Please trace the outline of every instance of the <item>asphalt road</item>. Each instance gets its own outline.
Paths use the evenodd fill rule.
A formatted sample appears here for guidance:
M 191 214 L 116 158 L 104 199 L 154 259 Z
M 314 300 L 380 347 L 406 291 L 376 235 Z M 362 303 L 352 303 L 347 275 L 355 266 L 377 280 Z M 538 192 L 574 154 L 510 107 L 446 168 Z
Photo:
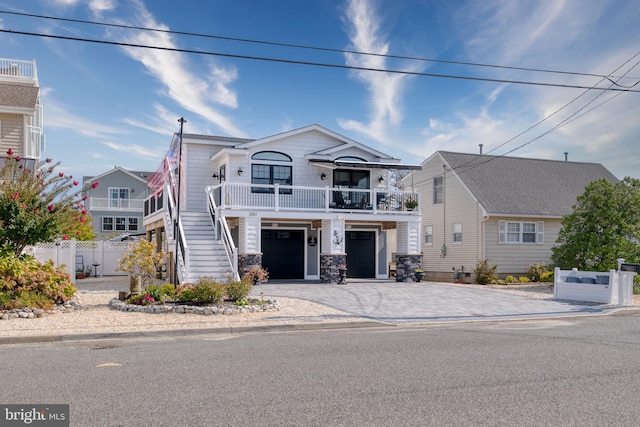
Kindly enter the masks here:
M 377 426 L 476 425 L 509 426 L 636 426 L 640 424 L 640 315 L 569 319 L 471 323 L 421 327 L 395 327 L 301 332 L 204 335 L 186 338 L 81 342 L 1 346 L 0 353 L 4 403 L 70 403 L 72 426 L 230 426 L 241 425 L 284 426 Z

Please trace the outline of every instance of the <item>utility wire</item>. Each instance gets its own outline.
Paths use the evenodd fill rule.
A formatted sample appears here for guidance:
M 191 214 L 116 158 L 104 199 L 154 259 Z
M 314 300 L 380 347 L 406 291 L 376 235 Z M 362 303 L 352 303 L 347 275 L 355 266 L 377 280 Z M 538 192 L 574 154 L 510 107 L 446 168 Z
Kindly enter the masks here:
M 582 107 L 566 118 L 557 125 L 530 141 L 520 146 L 501 155 L 504 156 L 517 150 L 567 124 L 609 101 L 622 93 L 621 92 L 610 98 L 606 101 L 599 104 L 595 107 L 576 117 L 574 117 L 606 92 L 602 92 Z M 588 89 L 552 113 L 537 122 L 525 130 L 494 148 L 487 152 L 486 154 L 493 152 L 518 138 L 549 119 L 588 93 L 591 89 Z M 610 77 L 631 61 L 640 55 L 640 50 L 610 73 Z M 474 162 L 479 159 L 484 157 L 478 154 L 476 157 L 456 167 L 461 171 L 460 173 L 464 172 L 463 167 Z M 638 64 L 638 62 L 623 74 L 621 78 L 630 73 Z M 495 158 L 490 158 L 489 160 L 485 157 L 483 162 L 475 164 L 471 168 L 489 161 Z M 606 79 L 604 78 L 595 85 L 598 85 Z
M 570 84 L 566 84 L 489 78 L 448 74 L 417 72 L 413 71 L 364 67 L 308 61 L 297 60 L 258 56 L 245 55 L 177 48 L 146 45 L 76 37 L 1 29 L 0 32 L 13 34 L 33 36 L 49 38 L 72 41 L 77 41 L 117 46 L 161 50 L 174 52 L 225 57 L 240 59 L 254 60 L 270 62 L 343 69 L 378 72 L 428 77 L 444 78 L 477 81 L 484 81 L 498 83 L 507 83 L 537 86 L 554 87 L 578 89 L 590 89 L 606 91 L 640 92 L 640 90 L 636 90 L 624 88 L 603 88 Z
M 477 155 L 472 159 L 456 167 L 456 174 L 461 174 L 487 163 L 507 155 L 522 148 L 564 126 L 580 118 L 599 107 L 607 103 L 625 92 L 619 92 L 582 113 L 583 110 L 602 96 L 606 92 L 601 92 L 595 97 L 572 114 L 550 129 L 521 145 L 507 152 L 497 156 L 486 157 L 486 155 Z M 581 94 L 543 119 L 539 121 L 514 137 L 501 144 L 487 153 L 488 154 L 514 140 L 553 116 L 589 92 L 589 88 Z M 631 61 L 640 55 L 639 51 L 614 70 L 610 75 L 618 71 Z M 627 70 L 620 78 L 624 77 L 640 64 L 640 60 Z M 431 181 L 438 175 L 427 178 L 416 183 L 411 184 L 413 185 Z M 483 159 L 483 162 L 474 163 L 477 159 Z M 602 79 L 598 84 L 606 79 Z M 468 165 L 466 169 L 463 168 Z
M 599 77 L 604 78 L 619 87 L 626 87 L 615 82 L 607 76 L 597 74 L 545 69 L 520 67 L 468 62 L 436 59 L 420 57 L 393 55 L 323 47 L 319 46 L 304 45 L 233 37 L 164 29 L 95 21 L 77 19 L 57 17 L 19 12 L 0 10 L 0 14 L 7 14 L 42 19 L 86 24 L 118 28 L 158 32 L 162 33 L 223 40 L 283 47 L 331 52 L 345 54 L 345 53 L 352 54 L 397 59 L 417 61 L 492 68 L 535 72 L 561 74 L 592 77 Z

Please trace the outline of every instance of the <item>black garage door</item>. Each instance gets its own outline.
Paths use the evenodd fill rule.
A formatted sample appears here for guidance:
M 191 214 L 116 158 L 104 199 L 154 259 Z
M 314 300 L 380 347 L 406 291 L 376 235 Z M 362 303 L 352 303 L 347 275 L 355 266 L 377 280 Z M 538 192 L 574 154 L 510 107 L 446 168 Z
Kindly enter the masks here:
M 262 230 L 261 241 L 263 256 L 263 267 L 267 269 L 269 273 L 269 279 L 304 279 L 304 231 L 300 230 Z
M 365 231 L 346 231 L 346 239 L 347 267 L 347 273 L 348 277 L 357 278 L 375 278 L 375 232 Z

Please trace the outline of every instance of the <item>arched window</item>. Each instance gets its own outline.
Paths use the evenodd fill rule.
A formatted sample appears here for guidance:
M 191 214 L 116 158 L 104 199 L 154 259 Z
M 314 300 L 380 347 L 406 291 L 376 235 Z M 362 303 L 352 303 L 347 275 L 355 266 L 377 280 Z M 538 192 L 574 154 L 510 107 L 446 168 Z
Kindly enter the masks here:
M 272 151 L 263 151 L 252 154 L 251 172 L 251 180 L 252 184 L 265 184 L 272 185 L 276 184 L 288 186 L 292 186 L 292 158 L 283 153 Z M 274 188 L 256 187 L 252 187 L 252 193 L 274 193 Z M 281 194 L 291 194 L 291 189 L 284 188 L 279 190 Z

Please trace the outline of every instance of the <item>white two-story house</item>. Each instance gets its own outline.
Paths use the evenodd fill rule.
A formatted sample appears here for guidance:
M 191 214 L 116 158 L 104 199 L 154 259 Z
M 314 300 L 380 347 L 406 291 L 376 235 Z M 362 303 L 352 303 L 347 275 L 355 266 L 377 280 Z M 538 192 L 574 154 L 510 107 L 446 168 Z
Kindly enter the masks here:
M 418 193 L 390 190 L 389 175 L 393 170 L 420 169 L 418 165 L 403 165 L 395 158 L 318 125 L 310 126 L 258 139 L 246 139 L 187 134 L 174 136 L 169 154 L 150 183 L 152 195 L 145 203 L 144 224 L 149 238 L 155 237 L 159 247 L 166 242 L 171 270 L 176 258 L 178 282 L 192 282 L 203 276 L 218 278 L 241 277 L 252 265 L 260 265 L 269 271 L 270 279 L 337 281 L 339 265 L 347 264 L 349 278 L 388 278 L 388 262 L 397 262 L 397 280 L 411 279 L 421 264 L 420 245 L 420 212 L 404 202 L 418 199 Z M 176 159 L 180 151 L 183 159 L 180 167 Z

